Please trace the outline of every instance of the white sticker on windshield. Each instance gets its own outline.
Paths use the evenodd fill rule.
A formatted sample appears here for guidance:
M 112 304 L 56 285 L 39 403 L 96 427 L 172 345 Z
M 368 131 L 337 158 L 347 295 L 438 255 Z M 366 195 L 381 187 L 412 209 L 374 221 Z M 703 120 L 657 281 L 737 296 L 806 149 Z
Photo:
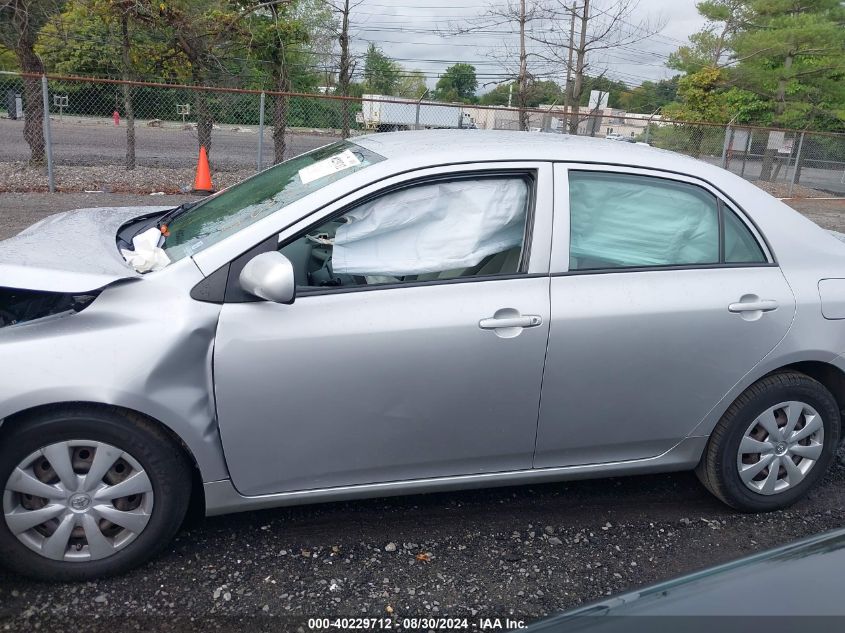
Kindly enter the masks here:
M 300 170 L 298 174 L 301 180 L 302 184 L 307 184 L 324 177 L 358 165 L 362 162 L 351 150 L 345 150 L 339 154 L 315 163 Z

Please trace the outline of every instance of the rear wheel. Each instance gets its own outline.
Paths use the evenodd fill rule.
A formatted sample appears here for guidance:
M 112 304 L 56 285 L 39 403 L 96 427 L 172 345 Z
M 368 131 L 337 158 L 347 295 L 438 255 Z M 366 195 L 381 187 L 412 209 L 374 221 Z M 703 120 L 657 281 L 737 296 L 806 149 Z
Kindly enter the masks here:
M 3 486 L 2 506 L 3 520 L 0 524 L 0 560 L 15 571 L 35 578 L 55 580 L 81 580 L 121 573 L 151 557 L 167 544 L 180 526 L 188 506 L 191 476 L 190 465 L 182 452 L 161 429 L 137 415 L 110 410 L 52 409 L 47 413 L 15 421 L 0 447 L 0 480 Z
M 740 510 L 752 512 L 777 510 L 789 506 L 800 498 L 823 477 L 839 444 L 840 416 L 836 401 L 825 387 L 808 376 L 795 372 L 782 372 L 765 377 L 747 389 L 731 406 L 715 428 L 696 472 L 703 484 L 722 501 Z

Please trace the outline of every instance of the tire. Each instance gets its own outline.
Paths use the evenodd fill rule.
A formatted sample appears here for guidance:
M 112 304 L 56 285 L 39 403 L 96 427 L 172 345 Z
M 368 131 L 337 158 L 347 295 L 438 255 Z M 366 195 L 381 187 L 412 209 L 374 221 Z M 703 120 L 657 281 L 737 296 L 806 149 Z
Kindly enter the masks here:
M 796 502 L 821 480 L 831 463 L 840 441 L 840 413 L 835 398 L 821 383 L 800 372 L 784 371 L 767 376 L 752 385 L 736 399 L 713 430 L 703 456 L 696 469 L 697 476 L 708 490 L 725 503 L 742 512 L 766 512 L 785 508 Z M 778 466 L 776 471 L 768 465 L 754 475 L 755 470 L 766 460 Z M 811 430 L 819 429 L 797 442 L 787 441 Z M 796 432 L 788 433 L 787 426 L 794 417 Z M 777 436 L 769 434 L 773 420 L 778 425 Z M 793 466 L 785 462 L 788 458 Z
M 120 574 L 139 565 L 161 551 L 177 532 L 185 516 L 190 500 L 192 467 L 185 454 L 161 428 L 137 414 L 108 408 L 55 407 L 15 420 L 0 441 L 0 490 L 3 514 L 0 518 L 0 562 L 13 571 L 39 580 L 80 581 Z M 21 531 L 20 514 L 40 510 L 62 512 L 49 521 Z M 39 481 L 58 489 L 54 500 L 22 492 L 23 487 L 39 486 Z M 130 493 L 129 484 L 140 491 L 117 499 L 106 497 L 122 481 L 128 482 L 119 490 Z M 79 491 L 62 500 L 58 496 L 69 490 L 64 481 L 77 481 Z M 132 526 L 131 530 L 103 517 L 106 510 L 113 519 Z M 45 460 L 48 453 L 55 464 L 70 465 L 71 473 Z M 109 463 L 113 464 L 99 479 L 95 476 Z M 15 523 L 19 535 L 13 534 L 10 521 Z M 26 479 L 17 470 L 25 466 Z M 63 463 L 62 454 L 69 455 L 69 461 Z M 52 545 L 46 544 L 53 535 Z

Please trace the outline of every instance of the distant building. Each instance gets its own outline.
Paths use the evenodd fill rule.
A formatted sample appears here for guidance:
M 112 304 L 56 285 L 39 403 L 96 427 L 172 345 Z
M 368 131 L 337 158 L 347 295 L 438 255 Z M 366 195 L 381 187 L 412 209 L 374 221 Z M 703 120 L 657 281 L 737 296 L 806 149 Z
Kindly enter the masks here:
M 529 112 L 529 128 L 533 130 L 548 130 L 565 132 L 565 118 L 578 117 L 578 134 L 605 137 L 609 135 L 619 135 L 625 137 L 638 137 L 644 133 L 649 121 L 656 123 L 660 121 L 660 117 L 656 115 L 635 113 L 628 113 L 621 109 L 605 108 L 592 110 L 586 107 L 580 107 L 575 111 L 571 108 L 566 115 L 562 105 L 541 105 Z M 469 113 L 478 128 L 482 129 L 519 130 L 519 111 L 515 108 L 487 108 L 468 106 L 464 110 Z

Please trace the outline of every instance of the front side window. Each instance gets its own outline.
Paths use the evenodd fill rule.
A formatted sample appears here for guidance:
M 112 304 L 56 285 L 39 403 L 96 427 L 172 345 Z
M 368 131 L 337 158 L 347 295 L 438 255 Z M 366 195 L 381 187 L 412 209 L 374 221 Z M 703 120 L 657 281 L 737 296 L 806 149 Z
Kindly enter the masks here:
M 185 211 L 168 223 L 168 232 L 163 247 L 171 261 L 183 258 L 211 245 L 329 184 L 385 159 L 381 156 L 349 141 L 340 141 L 290 159 L 264 171 L 209 198 Z
M 570 188 L 570 270 L 581 270 L 707 264 L 720 263 L 719 205 L 715 197 L 704 190 L 693 185 L 647 176 L 572 170 L 569 174 Z
M 298 287 L 304 290 L 337 287 L 354 287 L 442 280 L 466 277 L 519 273 L 523 257 L 531 182 L 526 176 L 489 176 L 419 184 L 393 191 L 362 203 L 343 214 L 307 231 L 281 248 L 294 267 Z

